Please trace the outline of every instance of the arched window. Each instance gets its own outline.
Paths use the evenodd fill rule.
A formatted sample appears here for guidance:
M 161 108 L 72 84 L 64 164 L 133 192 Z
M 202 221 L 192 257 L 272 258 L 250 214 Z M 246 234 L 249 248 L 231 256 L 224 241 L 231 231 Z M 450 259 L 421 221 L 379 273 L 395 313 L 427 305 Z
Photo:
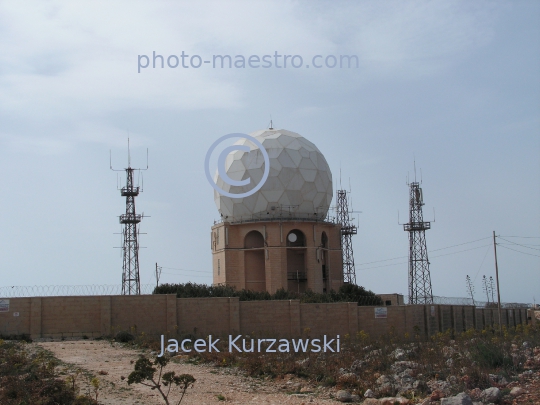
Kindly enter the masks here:
M 265 270 L 264 245 L 264 240 L 263 236 L 259 231 L 253 230 L 246 234 L 244 241 L 244 249 L 254 249 L 244 251 L 244 263 L 245 287 L 247 290 L 258 291 L 266 291 L 266 277 Z
M 328 238 L 326 232 L 323 231 L 322 233 L 321 240 L 321 247 L 324 248 L 328 248 Z
M 260 248 L 264 247 L 264 240 L 263 236 L 259 231 L 253 230 L 248 233 L 245 237 L 244 242 L 244 248 L 248 249 L 255 248 Z

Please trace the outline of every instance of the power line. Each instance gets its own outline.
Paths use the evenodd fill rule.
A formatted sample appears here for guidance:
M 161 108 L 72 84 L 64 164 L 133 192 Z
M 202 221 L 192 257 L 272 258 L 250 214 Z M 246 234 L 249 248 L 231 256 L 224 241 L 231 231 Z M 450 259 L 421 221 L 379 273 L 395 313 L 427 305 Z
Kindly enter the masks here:
M 521 244 L 516 243 L 505 239 L 499 236 L 500 239 L 505 240 L 505 241 L 510 243 L 516 245 L 526 248 L 540 251 L 540 249 L 531 247 Z
M 540 237 L 536 237 L 524 236 L 504 236 L 502 237 L 511 238 L 529 238 L 540 239 Z M 501 236 L 498 237 L 501 238 Z
M 164 266 L 159 266 L 165 269 L 181 271 L 189 272 L 204 273 L 212 273 L 211 271 L 197 270 L 192 270 L 177 268 L 168 267 Z
M 432 258 L 440 257 L 450 255 L 459 253 L 464 252 L 481 248 L 489 246 L 491 246 L 491 244 L 487 245 L 485 245 L 473 248 L 463 250 L 446 254 L 439 255 L 435 256 L 432 256 Z
M 499 246 L 504 248 L 507 249 L 520 253 L 532 256 L 539 257 L 540 257 L 540 255 L 537 255 L 529 253 L 519 251 L 508 247 L 503 245 L 499 245 Z
M 473 281 L 474 283 L 476 279 L 479 273 L 479 272 L 481 269 L 486 257 L 490 250 L 489 247 L 491 247 L 491 243 L 489 246 L 488 244 L 488 249 L 487 249 L 483 259 L 479 268 L 477 272 Z
M 465 252 L 482 248 L 490 246 L 493 246 L 490 244 L 486 245 L 485 245 L 473 248 L 463 250 L 455 252 L 433 256 L 432 255 L 432 259 L 434 258 L 446 256 L 455 254 Z M 395 263 L 386 265 L 370 267 L 371 268 L 365 268 L 361 269 L 361 271 L 378 268 L 386 267 L 404 264 L 409 263 L 407 262 L 401 262 L 399 263 Z M 375 263 L 377 262 L 373 262 L 371 263 Z M 387 259 L 390 260 L 392 259 Z
M 387 264 L 389 265 L 376 266 L 367 268 L 359 269 L 359 271 L 363 271 L 373 269 L 387 267 L 399 265 L 406 264 L 409 262 L 398 262 L 400 263 Z
M 174 273 L 164 272 L 161 273 L 163 274 L 167 274 L 179 276 L 197 277 L 209 277 L 206 275 L 190 275 Z
M 364 265 L 377 263 L 382 262 L 393 260 L 402 259 L 402 258 L 406 258 L 409 256 L 400 256 L 402 257 L 397 257 L 389 259 L 386 259 L 377 261 L 362 263 L 358 265 Z
M 461 246 L 467 244 L 473 243 L 479 241 L 491 238 L 492 237 L 487 237 L 479 239 L 469 242 L 462 243 L 460 244 L 454 245 L 447 247 L 436 249 L 431 251 L 433 252 L 435 251 L 447 249 L 452 247 Z
M 540 248 L 540 244 L 530 244 L 526 243 L 528 244 L 522 244 L 520 245 L 527 246 L 539 246 Z M 516 244 L 517 243 L 511 242 L 512 244 Z M 506 243 L 499 243 L 504 245 Z
M 447 247 L 440 248 L 430 251 L 433 252 L 448 249 L 454 247 L 460 246 L 477 242 L 483 240 L 492 238 L 490 237 L 484 237 L 486 238 L 482 238 L 468 242 L 463 243 L 449 246 Z M 409 257 L 407 256 L 400 256 L 402 257 L 398 257 L 387 259 L 375 261 L 363 263 L 358 264 L 358 266 L 377 263 L 382 262 L 400 259 Z M 439 256 L 434 256 L 437 257 Z

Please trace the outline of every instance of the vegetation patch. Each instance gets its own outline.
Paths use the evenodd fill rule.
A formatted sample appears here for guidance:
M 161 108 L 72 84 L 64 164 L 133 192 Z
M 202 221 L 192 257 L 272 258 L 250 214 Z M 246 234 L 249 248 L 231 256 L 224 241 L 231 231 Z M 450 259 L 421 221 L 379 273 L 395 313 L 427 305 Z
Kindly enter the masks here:
M 211 286 L 203 284 L 189 283 L 183 284 L 163 284 L 158 286 L 154 289 L 153 294 L 175 294 L 179 298 L 227 297 L 238 297 L 240 301 L 283 300 L 299 299 L 301 303 L 324 303 L 347 302 L 357 302 L 359 306 L 382 305 L 382 299 L 363 287 L 351 284 L 345 284 L 337 291 L 332 290 L 328 293 L 316 293 L 310 290 L 303 293 L 298 293 L 281 289 L 272 294 L 266 291 L 262 292 L 247 290 L 237 290 L 233 287 L 223 285 Z
M 61 373 L 56 369 L 60 362 L 48 352 L 42 349 L 35 348 L 28 350 L 26 343 L 17 341 L 8 341 L 0 340 L 0 404 L 5 405 L 98 405 L 97 401 L 88 395 L 79 395 L 77 383 L 78 373 L 70 375 L 65 379 L 61 378 Z M 99 387 L 98 383 L 94 392 L 96 399 Z

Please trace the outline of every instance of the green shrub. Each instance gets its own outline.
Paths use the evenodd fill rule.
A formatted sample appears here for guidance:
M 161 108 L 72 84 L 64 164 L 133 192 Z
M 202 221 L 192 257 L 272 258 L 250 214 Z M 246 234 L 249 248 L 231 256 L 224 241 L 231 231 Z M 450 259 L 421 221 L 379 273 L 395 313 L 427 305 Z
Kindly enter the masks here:
M 0 397 L 0 404 L 6 405 L 98 405 L 98 403 L 85 396 L 77 397 L 77 388 L 73 380 L 73 384 L 67 384 L 60 376 L 56 369 L 58 362 L 49 352 L 38 349 L 32 349 L 32 352 L 27 351 L 24 344 L 14 341 L 0 341 Z
M 221 285 L 213 286 L 188 282 L 184 284 L 162 284 L 154 289 L 153 294 L 176 294 L 178 298 L 224 297 L 238 297 L 240 301 L 269 300 L 286 300 L 297 299 L 304 303 L 322 303 L 345 302 L 357 302 L 359 306 L 382 305 L 382 300 L 371 291 L 365 289 L 364 287 L 351 284 L 344 284 L 337 292 L 333 290 L 328 293 L 316 293 L 310 290 L 303 293 L 298 293 L 281 289 L 272 294 L 266 291 L 262 292 L 243 289 L 238 291 L 234 287 Z
M 126 343 L 127 343 L 134 340 L 135 338 L 133 335 L 126 331 L 119 331 L 115 336 L 115 340 L 119 342 Z

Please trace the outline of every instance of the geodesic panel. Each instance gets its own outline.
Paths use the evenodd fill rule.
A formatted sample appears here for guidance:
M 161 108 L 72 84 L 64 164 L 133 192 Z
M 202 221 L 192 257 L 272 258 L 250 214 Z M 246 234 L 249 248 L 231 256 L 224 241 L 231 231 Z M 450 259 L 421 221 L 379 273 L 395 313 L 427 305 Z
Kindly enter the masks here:
M 315 145 L 300 135 L 291 131 L 269 129 L 250 133 L 266 148 L 270 161 L 270 169 L 268 178 L 262 187 L 252 195 L 242 198 L 233 198 L 221 195 L 214 190 L 215 202 L 221 215 L 231 221 L 272 218 L 304 218 L 323 219 L 327 214 L 333 196 L 331 171 L 324 157 Z M 234 144 L 250 146 L 250 152 L 236 151 L 229 154 L 225 160 L 225 169 L 228 176 L 236 181 L 250 179 L 250 183 L 244 186 L 232 186 L 223 181 L 216 172 L 214 180 L 219 187 L 229 193 L 239 194 L 247 192 L 255 187 L 262 179 L 265 166 L 264 157 L 259 148 L 247 139 L 241 139 Z

